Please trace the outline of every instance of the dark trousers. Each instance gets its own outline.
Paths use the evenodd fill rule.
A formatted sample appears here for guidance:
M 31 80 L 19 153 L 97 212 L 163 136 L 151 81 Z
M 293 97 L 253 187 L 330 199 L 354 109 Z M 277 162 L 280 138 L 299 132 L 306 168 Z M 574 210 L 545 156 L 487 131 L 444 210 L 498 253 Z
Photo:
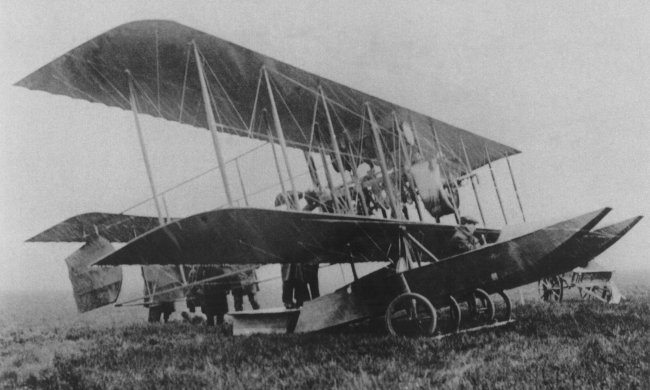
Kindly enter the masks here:
M 174 302 L 163 302 L 152 306 L 149 309 L 148 318 L 148 322 L 153 323 L 159 323 L 162 317 L 165 323 L 167 323 L 171 314 L 175 310 L 174 306 Z
M 314 271 L 311 270 L 305 270 L 304 277 L 309 296 L 313 299 L 320 297 L 319 287 L 318 272 L 318 266 Z
M 215 316 L 216 318 L 216 324 L 220 325 L 224 323 L 224 316 L 228 311 L 228 306 L 226 292 L 223 293 L 206 295 L 202 303 L 201 307 L 201 311 L 206 315 L 207 319 L 206 324 L 209 326 L 215 326 Z
M 232 292 L 234 303 L 235 311 L 243 311 L 243 302 L 244 292 L 242 288 L 234 288 Z M 260 307 L 255 298 L 255 293 L 246 293 L 247 296 L 252 309 L 256 310 Z
M 297 279 L 290 279 L 283 282 L 282 291 L 282 300 L 286 307 L 300 307 L 307 300 L 309 300 L 309 295 L 306 284 L 304 281 Z

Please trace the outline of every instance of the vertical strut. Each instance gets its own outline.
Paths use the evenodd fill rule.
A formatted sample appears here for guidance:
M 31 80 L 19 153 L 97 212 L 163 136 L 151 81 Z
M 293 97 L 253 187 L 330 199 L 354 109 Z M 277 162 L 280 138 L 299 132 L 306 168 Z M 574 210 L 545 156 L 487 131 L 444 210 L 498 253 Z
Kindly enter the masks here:
M 297 194 L 291 167 L 288 157 L 286 143 L 277 108 L 272 87 L 267 70 L 263 68 L 264 75 L 271 105 L 273 118 L 276 132 L 277 133 L 286 167 L 289 178 L 291 189 L 291 195 L 293 199 L 295 207 L 298 207 L 299 203 L 298 194 Z
M 524 212 L 517 187 L 514 176 L 512 168 L 508 157 L 506 155 L 506 159 L 509 170 L 513 185 L 516 195 L 521 212 L 523 221 L 525 222 L 526 220 Z
M 144 142 L 141 126 L 139 120 L 137 104 L 135 99 L 133 82 L 131 73 L 127 70 L 130 96 L 130 103 L 134 118 L 144 162 L 152 193 L 158 217 L 159 225 L 164 225 L 164 222 L 152 172 L 150 165 L 146 148 Z M 187 283 L 182 265 L 178 267 L 183 285 Z M 144 268 L 141 268 L 142 274 L 148 294 L 149 290 L 148 284 L 144 275 Z M 169 215 L 167 211 L 168 219 Z
M 404 137 L 402 133 L 399 128 L 399 126 L 396 115 L 393 111 L 393 124 L 394 130 L 398 137 L 400 148 L 402 151 L 403 167 L 406 172 L 405 176 L 408 183 L 411 191 L 411 195 L 415 204 L 416 209 L 420 221 L 423 221 L 423 218 L 416 192 L 415 188 L 415 184 L 412 179 L 411 172 L 411 159 L 407 151 L 407 147 L 404 141 Z
M 472 186 L 473 191 L 475 195 L 476 200 L 483 225 L 486 226 L 484 216 L 481 205 L 476 188 L 476 187 L 471 174 L 472 171 L 470 162 L 464 142 L 462 138 L 461 139 L 461 143 L 463 150 L 465 156 L 469 179 Z
M 242 176 L 239 163 L 239 158 L 235 158 L 235 163 L 239 179 L 240 185 L 244 199 L 245 204 L 248 208 L 249 204 L 249 203 L 247 195 Z
M 335 195 L 335 190 L 330 170 L 329 169 L 324 151 L 321 144 L 319 148 L 320 153 L 324 171 L 328 185 L 330 191 L 334 209 L 335 213 L 339 213 L 339 209 L 337 199 Z
M 330 114 L 326 98 L 323 90 L 321 86 L 319 86 L 319 92 L 324 106 L 327 119 L 328 123 L 329 131 L 332 147 L 334 151 L 337 164 L 341 176 L 344 189 L 344 195 L 346 200 L 347 206 L 347 210 L 351 210 L 352 208 L 351 196 L 345 175 L 345 171 L 336 135 L 334 131 L 333 124 Z
M 508 223 L 507 217 L 505 212 L 497 183 L 493 169 L 491 161 L 487 147 L 487 145 L 485 145 L 486 156 L 487 158 L 489 168 L 495 189 L 498 200 L 504 219 L 506 226 Z
M 437 149 L 436 162 L 441 172 L 444 172 L 445 178 L 447 182 L 450 199 L 452 206 L 454 210 L 454 215 L 456 223 L 460 225 L 460 214 L 459 207 L 456 203 L 456 200 L 453 191 L 452 184 L 456 189 L 456 193 L 459 193 L 458 190 L 457 184 L 454 179 L 452 183 L 451 177 L 448 170 L 444 169 L 438 161 L 438 155 L 443 156 L 442 147 L 435 127 L 431 122 L 431 127 L 433 131 L 435 139 Z
M 320 179 L 319 178 L 316 167 L 315 163 L 311 155 L 308 151 L 303 151 L 304 156 L 307 164 L 311 180 L 316 190 L 320 191 L 321 187 Z
M 268 122 L 268 118 L 266 116 L 266 111 L 263 111 L 264 119 L 265 124 L 267 128 L 267 132 L 271 146 L 272 151 L 275 165 L 278 176 L 281 189 L 283 196 L 288 207 L 290 208 L 289 202 L 289 198 L 287 196 L 287 192 L 284 184 L 284 180 L 281 171 L 280 166 L 275 148 L 275 144 L 272 137 L 270 126 Z
M 144 139 L 139 119 L 138 112 L 137 103 L 135 99 L 133 82 L 131 73 L 127 70 L 130 96 L 129 102 L 130 100 L 131 109 L 133 113 L 142 155 L 151 189 L 154 202 L 157 213 L 159 223 L 162 227 L 164 223 L 157 193 L 148 157 L 148 154 L 144 143 Z
M 204 104 L 208 126 L 212 137 L 214 147 L 225 192 L 229 206 L 233 206 L 232 198 L 228 181 L 226 174 L 224 161 L 217 135 L 217 127 L 210 99 L 202 61 L 195 41 L 193 43 L 194 53 L 196 59 Z
M 386 162 L 378 126 L 376 122 L 369 103 L 365 103 L 366 111 L 371 125 L 375 146 L 379 160 L 385 187 L 387 193 L 396 217 L 401 220 L 404 219 L 401 210 L 398 206 L 397 200 L 393 191 L 393 187 L 389 176 Z

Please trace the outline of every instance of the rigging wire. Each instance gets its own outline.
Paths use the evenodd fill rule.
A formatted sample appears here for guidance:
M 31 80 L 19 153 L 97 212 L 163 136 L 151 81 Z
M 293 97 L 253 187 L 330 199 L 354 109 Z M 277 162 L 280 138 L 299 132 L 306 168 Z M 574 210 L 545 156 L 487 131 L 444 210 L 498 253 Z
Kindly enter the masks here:
M 241 122 L 243 126 L 247 127 L 247 125 L 242 116 L 230 97 L 226 89 L 221 82 L 212 68 L 209 62 L 205 58 L 205 57 L 199 49 L 199 53 L 204 63 L 207 67 L 210 72 L 213 76 L 224 93 L 229 103 L 237 115 Z
M 248 137 L 252 139 L 252 134 L 255 117 L 256 115 L 259 96 L 260 88 L 261 88 L 262 76 L 263 75 L 262 70 L 260 70 L 258 80 L 254 102 L 253 108 L 249 125 L 248 126 L 249 131 L 248 132 Z
M 181 91 L 181 98 L 178 122 L 182 123 L 182 117 L 184 110 L 184 101 L 186 89 L 188 72 L 189 68 L 189 64 L 191 55 L 191 51 L 189 48 L 187 51 L 187 56 L 184 73 L 183 84 Z
M 292 111 L 286 102 L 282 93 L 275 83 L 275 79 L 274 81 L 273 78 L 269 78 L 272 86 L 289 113 L 296 126 L 305 140 L 307 140 L 307 138 L 301 126 L 298 122 Z

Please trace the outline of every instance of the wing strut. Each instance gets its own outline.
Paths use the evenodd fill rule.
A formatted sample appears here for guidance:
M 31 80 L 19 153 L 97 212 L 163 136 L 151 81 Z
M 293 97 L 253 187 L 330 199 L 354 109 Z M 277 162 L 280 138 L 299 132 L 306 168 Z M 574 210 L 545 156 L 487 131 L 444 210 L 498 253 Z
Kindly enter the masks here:
M 264 75 L 271 105 L 275 128 L 276 132 L 278 136 L 289 179 L 292 191 L 291 195 L 293 199 L 294 208 L 297 208 L 299 204 L 298 194 L 295 187 L 294 178 L 288 158 L 286 143 L 284 133 L 281 124 L 271 84 L 267 70 L 263 68 Z
M 319 86 L 319 92 L 322 99 L 328 123 L 328 125 L 331 141 L 332 147 L 335 153 L 336 162 L 342 179 L 345 197 L 347 205 L 347 211 L 352 209 L 351 195 L 350 194 L 348 185 L 345 176 L 345 169 L 343 164 L 339 147 L 335 132 L 334 131 L 333 124 L 327 102 L 327 99 L 321 86 Z
M 133 80 L 131 73 L 127 69 L 130 96 L 129 100 L 134 117 L 134 120 L 138 135 L 138 137 L 145 166 L 151 189 L 153 198 L 155 205 L 160 226 L 164 225 L 164 223 L 158 197 L 146 148 L 144 142 L 143 134 L 139 120 L 137 104 L 135 98 Z
M 468 175 L 475 197 L 481 218 L 484 228 L 486 225 L 484 216 L 476 187 L 471 174 L 471 167 L 470 162 L 465 145 L 465 144 L 462 138 L 461 139 L 461 144 L 464 154 L 467 165 Z
M 375 144 L 375 146 L 379 160 L 386 191 L 389 197 L 391 204 L 391 208 L 393 208 L 395 214 L 399 220 L 404 219 L 401 209 L 398 206 L 397 200 L 393 191 L 393 187 L 391 183 L 388 171 L 378 126 L 369 103 L 365 103 L 366 111 L 370 122 Z
M 506 155 L 506 160 L 509 170 L 513 186 L 517 199 L 519 207 L 521 211 L 523 221 L 525 222 L 526 220 L 521 200 L 519 194 L 511 165 L 508 157 Z
M 207 88 L 207 83 L 205 79 L 205 73 L 203 67 L 203 63 L 197 48 L 196 42 L 193 42 L 193 47 L 197 65 L 200 81 L 202 94 L 206 113 L 208 126 L 210 130 L 217 159 L 228 203 L 232 207 L 233 203 L 229 185 L 225 169 L 225 165 L 219 142 L 217 135 L 216 121 L 214 115 L 211 102 Z
M 329 168 L 325 154 L 322 144 L 319 138 L 319 153 L 321 157 L 323 168 L 331 195 L 332 203 L 335 213 L 339 212 L 338 200 L 335 194 L 335 190 L 332 177 Z
M 406 143 L 404 141 L 404 136 L 402 132 L 399 128 L 398 120 L 394 111 L 392 114 L 394 131 L 398 137 L 400 147 L 401 151 L 402 149 L 404 170 L 407 174 L 405 175 L 407 181 L 409 185 L 409 189 L 413 198 L 418 216 L 420 221 L 423 221 L 422 211 L 421 210 L 417 194 L 415 191 L 415 184 L 410 174 L 411 170 L 411 157 L 407 151 Z
M 497 197 L 500 207 L 506 225 L 508 224 L 508 220 L 505 212 L 496 179 L 492 165 L 491 159 L 488 152 L 487 145 L 485 145 L 486 156 L 487 158 L 489 168 L 495 189 Z
M 127 70 L 130 97 L 129 100 L 134 117 L 134 120 L 137 131 L 144 163 L 149 181 L 155 206 L 157 213 L 159 225 L 163 226 L 164 222 L 160 205 L 151 168 L 148 157 L 147 151 L 144 142 L 144 138 L 139 120 L 137 104 L 134 93 L 134 87 L 132 74 Z M 179 271 L 183 284 L 187 283 L 184 271 L 180 266 Z M 145 284 L 147 287 L 147 282 L 144 276 L 144 268 L 142 268 L 142 273 Z

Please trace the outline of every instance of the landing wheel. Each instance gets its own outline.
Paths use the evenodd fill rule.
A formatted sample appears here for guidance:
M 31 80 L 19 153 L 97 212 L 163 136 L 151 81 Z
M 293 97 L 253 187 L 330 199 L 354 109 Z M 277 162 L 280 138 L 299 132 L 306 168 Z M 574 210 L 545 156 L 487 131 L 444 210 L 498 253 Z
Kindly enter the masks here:
M 404 293 L 393 300 L 389 305 L 386 311 L 385 318 L 385 324 L 388 331 L 391 335 L 422 336 L 429 336 L 433 334 L 436 328 L 437 322 L 437 318 L 436 311 L 430 301 L 425 297 L 416 293 Z
M 497 321 L 508 321 L 511 319 L 512 311 L 512 304 L 510 299 L 508 295 L 503 291 L 499 291 L 497 294 L 501 297 L 502 302 L 499 304 L 495 304 L 495 317 Z
M 438 310 L 438 328 L 439 332 L 444 333 L 455 333 L 459 330 L 460 326 L 461 318 L 461 310 L 459 305 L 455 298 L 449 295 L 448 300 L 448 305 Z
M 468 305 L 471 318 L 480 322 L 489 323 L 494 322 L 495 311 L 494 304 L 487 293 L 481 289 L 476 289 L 471 294 L 468 300 Z
M 549 302 L 549 301 L 556 302 L 561 302 L 563 297 L 563 293 L 564 287 L 563 279 L 559 276 L 553 276 L 553 277 L 541 279 L 538 283 L 538 292 L 542 300 Z

